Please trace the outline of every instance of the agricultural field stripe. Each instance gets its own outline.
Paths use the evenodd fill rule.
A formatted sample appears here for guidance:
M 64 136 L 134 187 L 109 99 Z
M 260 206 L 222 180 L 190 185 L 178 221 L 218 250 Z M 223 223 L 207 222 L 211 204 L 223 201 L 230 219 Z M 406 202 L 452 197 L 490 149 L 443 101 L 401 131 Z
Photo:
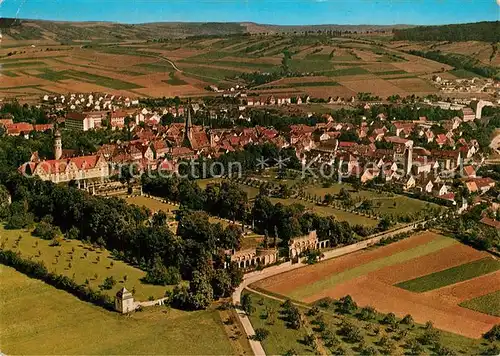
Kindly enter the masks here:
M 440 236 L 426 244 L 422 245 L 382 258 L 373 261 L 339 273 L 313 283 L 305 285 L 289 294 L 291 298 L 300 300 L 317 294 L 325 290 L 333 288 L 338 284 L 342 283 L 375 271 L 385 267 L 391 266 L 416 258 L 435 252 L 444 248 L 458 243 L 457 241 L 448 237 Z
M 486 314 L 494 316 L 500 317 L 500 289 L 498 291 L 478 297 L 472 299 L 458 304 L 462 307 L 480 312 Z
M 396 284 L 395 286 L 410 291 L 419 293 L 436 289 L 481 276 L 496 271 L 500 269 L 500 261 L 494 259 L 490 257 L 487 257 L 482 259 L 464 264 L 438 272 Z

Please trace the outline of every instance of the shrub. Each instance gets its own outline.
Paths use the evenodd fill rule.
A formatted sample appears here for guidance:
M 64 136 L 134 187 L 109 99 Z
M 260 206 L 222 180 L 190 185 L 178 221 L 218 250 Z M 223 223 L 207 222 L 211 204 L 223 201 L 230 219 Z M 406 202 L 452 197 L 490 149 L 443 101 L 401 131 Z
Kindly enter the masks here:
M 339 331 L 341 335 L 345 336 L 348 342 L 355 343 L 355 342 L 359 342 L 363 340 L 363 337 L 360 328 L 355 325 L 352 324 L 347 321 L 343 321 L 342 323 Z
M 61 232 L 59 228 L 52 225 L 48 222 L 44 221 L 41 221 L 34 229 L 32 234 L 45 240 L 51 240 L 61 235 Z
M 389 313 L 383 318 L 382 322 L 385 324 L 391 325 L 395 325 L 397 323 L 397 319 L 394 313 Z

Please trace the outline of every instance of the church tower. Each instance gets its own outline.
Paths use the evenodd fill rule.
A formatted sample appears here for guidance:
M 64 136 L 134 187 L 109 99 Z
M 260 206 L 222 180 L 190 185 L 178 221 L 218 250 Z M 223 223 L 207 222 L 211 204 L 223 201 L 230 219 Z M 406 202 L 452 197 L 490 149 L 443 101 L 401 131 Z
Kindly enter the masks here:
M 62 137 L 60 132 L 57 128 L 54 135 L 54 157 L 57 161 L 58 160 L 62 158 Z
M 192 138 L 193 132 L 192 128 L 191 109 L 191 104 L 189 100 L 187 107 L 186 108 L 187 112 L 187 116 L 185 124 L 184 141 L 184 145 L 191 147 L 192 146 L 192 142 L 193 136 Z

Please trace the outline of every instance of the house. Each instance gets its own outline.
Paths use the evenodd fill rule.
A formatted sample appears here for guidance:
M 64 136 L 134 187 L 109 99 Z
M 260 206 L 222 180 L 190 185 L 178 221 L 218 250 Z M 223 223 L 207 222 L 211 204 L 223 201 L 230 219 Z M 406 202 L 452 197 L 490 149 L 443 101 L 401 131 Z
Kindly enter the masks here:
M 128 113 L 124 111 L 115 111 L 110 113 L 110 123 L 112 128 L 123 128 L 125 125 L 125 119 L 128 115 Z
M 500 231 L 500 221 L 492 219 L 487 217 L 483 217 L 480 221 L 482 224 L 486 226 L 494 229 L 498 231 Z
M 476 116 L 474 112 L 471 108 L 464 108 L 463 110 L 462 108 L 463 116 L 463 122 L 475 121 Z
M 474 178 L 476 177 L 476 173 L 473 167 L 469 165 L 470 166 L 467 166 L 463 167 L 463 173 L 466 177 L 470 178 Z
M 88 112 L 86 113 L 70 112 L 66 115 L 65 120 L 65 126 L 66 128 L 78 131 L 87 131 L 93 129 L 102 127 L 102 120 L 106 117 L 107 113 L 102 111 L 100 112 Z
M 34 130 L 34 126 L 31 124 L 24 122 L 20 122 L 22 123 L 17 123 L 5 125 L 4 128 L 7 135 L 12 136 L 23 136 L 27 139 L 29 137 L 29 133 Z

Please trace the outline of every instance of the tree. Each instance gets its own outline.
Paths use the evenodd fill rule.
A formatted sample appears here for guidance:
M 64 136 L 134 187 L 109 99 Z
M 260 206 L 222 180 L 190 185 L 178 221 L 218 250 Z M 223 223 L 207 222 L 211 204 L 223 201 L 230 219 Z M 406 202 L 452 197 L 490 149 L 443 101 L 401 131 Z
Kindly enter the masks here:
M 208 274 L 198 271 L 193 271 L 193 277 L 190 283 L 189 292 L 190 296 L 189 303 L 192 308 L 196 310 L 202 309 L 206 309 L 214 299 L 213 290 L 209 278 Z
M 414 325 L 414 321 L 413 317 L 409 314 L 407 314 L 401 321 L 401 323 L 407 325 L 412 326 Z
M 252 299 L 250 294 L 244 294 L 242 297 L 241 302 L 241 306 L 247 315 L 251 315 L 255 309 L 252 304 Z
M 338 311 L 344 314 L 350 314 L 354 313 L 357 309 L 357 305 L 350 295 L 348 295 L 339 299 Z
M 108 276 L 110 277 L 106 277 L 102 284 L 100 286 L 101 289 L 108 290 L 112 289 L 116 284 L 116 281 L 113 276 Z
M 148 270 L 146 275 L 144 279 L 147 283 L 159 285 L 174 285 L 178 284 L 181 280 L 181 276 L 179 270 L 175 267 L 166 267 L 160 257 L 156 256 L 153 262 L 152 267 Z
M 270 333 L 269 330 L 262 328 L 259 328 L 255 329 L 255 335 L 251 336 L 250 338 L 254 340 L 262 342 L 263 341 L 268 337 Z

